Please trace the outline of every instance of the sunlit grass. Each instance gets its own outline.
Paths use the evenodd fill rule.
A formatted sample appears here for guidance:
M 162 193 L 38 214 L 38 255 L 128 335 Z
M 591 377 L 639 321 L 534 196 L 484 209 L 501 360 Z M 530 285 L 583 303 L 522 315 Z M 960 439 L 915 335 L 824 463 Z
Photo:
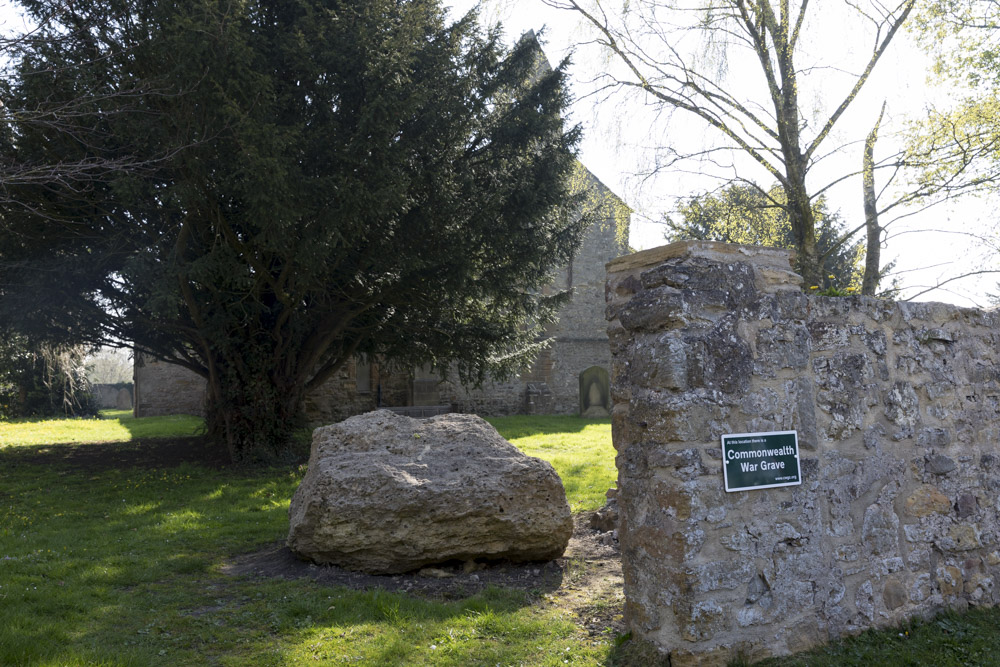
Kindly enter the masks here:
M 614 461 L 615 455 L 612 443 L 610 421 L 553 416 L 541 417 L 512 416 L 488 419 L 506 439 L 530 456 L 538 457 L 551 463 L 562 479 L 571 508 L 574 512 L 598 509 L 605 503 L 607 490 L 616 484 L 617 474 Z
M 135 419 L 129 410 L 106 410 L 97 418 L 61 419 L 28 419 L 8 421 L 0 421 L 0 447 L 107 442 L 123 442 L 152 437 L 186 437 L 198 434 L 204 421 L 200 418 L 188 415 L 172 415 Z
M 609 637 L 591 638 L 567 615 L 526 592 L 493 589 L 460 601 L 433 601 L 401 594 L 355 591 L 304 580 L 261 580 L 224 575 L 221 567 L 232 557 L 282 540 L 287 532 L 288 503 L 305 469 L 242 470 L 239 474 L 189 464 L 169 469 L 120 469 L 84 471 L 54 463 L 42 466 L 12 456 L 5 460 L 0 449 L 0 665 L 288 665 L 311 664 L 406 665 L 603 665 L 613 649 Z M 130 440 L 137 432 L 191 434 L 198 420 L 157 418 L 135 420 L 117 411 L 100 420 L 0 424 L 0 432 L 7 438 L 19 428 L 37 427 L 36 445 L 79 441 L 83 427 L 126 426 Z M 580 462 L 596 466 L 594 423 L 565 422 L 564 427 L 574 434 L 565 439 L 555 433 L 544 442 L 534 442 L 516 429 L 530 428 L 530 422 L 509 421 L 516 444 L 555 461 L 567 471 L 567 489 L 586 489 L 589 481 L 557 460 L 571 455 L 573 435 L 582 435 Z M 590 492 L 569 496 L 574 506 L 587 503 Z M 551 432 L 560 422 L 545 421 L 537 429 Z M 60 440 L 67 429 L 77 437 Z M 106 429 L 97 440 L 111 440 Z M 19 434 L 15 444 L 30 444 Z
M 301 478 L 304 468 L 228 471 L 189 465 L 166 469 L 118 469 L 85 471 L 56 463 L 37 465 L 0 452 L 0 665 L 221 665 L 225 666 L 330 664 L 446 666 L 485 665 L 557 666 L 562 665 L 649 665 L 648 655 L 633 660 L 607 636 L 589 637 L 572 615 L 530 593 L 494 588 L 460 601 L 433 601 L 403 594 L 349 590 L 308 580 L 257 579 L 225 575 L 221 567 L 235 556 L 279 542 L 286 535 L 288 502 Z M 988 665 L 1000 654 L 1000 609 L 978 609 L 878 632 L 868 632 L 799 656 L 770 661 L 767 665 Z M 614 478 L 609 424 L 578 419 L 517 417 L 493 420 L 502 434 L 530 454 L 549 459 L 563 477 L 571 504 L 578 509 L 597 506 Z M 0 424 L 0 433 L 15 425 Z

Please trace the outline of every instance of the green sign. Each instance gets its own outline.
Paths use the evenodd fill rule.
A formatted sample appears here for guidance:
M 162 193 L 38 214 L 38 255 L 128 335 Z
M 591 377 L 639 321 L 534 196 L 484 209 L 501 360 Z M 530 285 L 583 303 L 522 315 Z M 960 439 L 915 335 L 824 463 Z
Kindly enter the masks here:
M 796 431 L 722 435 L 723 470 L 725 481 L 726 492 L 779 487 L 801 484 L 798 448 Z

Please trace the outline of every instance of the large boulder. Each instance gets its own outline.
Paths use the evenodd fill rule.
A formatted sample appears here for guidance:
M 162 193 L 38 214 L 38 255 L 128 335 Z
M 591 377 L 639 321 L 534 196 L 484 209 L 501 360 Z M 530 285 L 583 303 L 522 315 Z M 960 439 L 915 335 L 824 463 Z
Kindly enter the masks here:
M 574 528 L 561 480 L 548 462 L 525 455 L 501 437 L 491 425 L 475 415 L 447 414 L 424 420 L 411 419 L 382 409 L 314 430 L 308 471 L 291 502 L 288 547 L 307 560 L 377 574 L 400 573 L 451 560 L 500 559 L 515 561 L 547 560 L 562 556 Z

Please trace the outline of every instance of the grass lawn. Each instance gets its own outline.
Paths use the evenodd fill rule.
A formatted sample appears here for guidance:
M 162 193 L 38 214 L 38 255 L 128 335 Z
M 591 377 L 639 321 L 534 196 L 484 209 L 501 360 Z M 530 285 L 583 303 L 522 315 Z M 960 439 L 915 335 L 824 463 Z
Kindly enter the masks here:
M 0 448 L 16 446 L 104 442 L 124 442 L 149 437 L 181 437 L 195 435 L 202 425 L 202 419 L 187 415 L 176 415 L 135 419 L 130 410 L 103 410 L 100 418 L 0 421 Z
M 186 464 L 175 468 L 83 470 L 63 465 L 29 463 L 13 454 L 59 443 L 123 441 L 160 436 L 181 437 L 195 434 L 200 424 L 196 418 L 132 419 L 127 413 L 110 412 L 101 420 L 0 423 L 0 665 L 280 665 L 303 664 L 408 665 L 602 665 L 615 649 L 613 636 L 590 637 L 564 611 L 527 592 L 496 589 L 459 601 L 433 601 L 395 593 L 357 591 L 320 585 L 309 580 L 256 580 L 222 574 L 222 565 L 234 555 L 255 551 L 286 536 L 288 504 L 305 468 L 230 472 Z M 614 478 L 609 425 L 571 419 L 564 431 L 586 435 L 578 461 L 572 458 L 573 437 L 554 448 L 521 433 L 535 454 L 563 460 L 554 464 L 566 481 L 573 507 L 594 507 Z M 530 423 L 514 418 L 517 427 L 530 429 Z M 604 470 L 604 478 L 587 470 L 591 466 Z
M 232 471 L 187 464 L 168 468 L 142 467 L 87 469 L 56 461 L 45 465 L 16 452 L 60 449 L 58 443 L 102 442 L 195 435 L 201 424 L 196 418 L 133 419 L 126 413 L 112 411 L 101 420 L 0 423 L 0 665 L 250 665 L 347 664 L 377 667 L 397 665 L 651 665 L 643 646 L 608 635 L 588 635 L 577 616 L 545 594 L 494 588 L 462 600 L 434 601 L 400 593 L 362 592 L 303 579 L 255 579 L 224 574 L 221 567 L 235 555 L 253 552 L 282 539 L 287 532 L 287 507 L 305 468 Z M 1000 663 L 1000 610 L 974 610 L 886 631 L 865 633 L 802 655 L 761 663 L 769 666 L 910 665 L 987 665 Z M 529 454 L 550 460 L 563 479 L 573 511 L 598 507 L 615 476 L 609 424 L 573 418 L 515 417 L 490 419 L 502 434 Z
M 609 420 L 591 420 L 574 417 L 550 416 L 533 417 L 514 416 L 487 419 L 506 439 L 527 454 L 550 462 L 561 477 L 573 512 L 597 509 L 606 503 L 606 491 L 616 483 L 617 475 L 614 460 L 615 453 L 611 445 L 611 429 Z

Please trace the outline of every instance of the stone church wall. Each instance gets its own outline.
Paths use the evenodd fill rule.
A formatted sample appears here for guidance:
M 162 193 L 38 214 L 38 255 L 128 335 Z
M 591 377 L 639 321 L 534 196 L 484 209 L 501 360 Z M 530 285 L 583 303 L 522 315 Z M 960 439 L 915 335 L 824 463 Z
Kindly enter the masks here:
M 625 257 L 609 264 L 608 313 L 612 353 L 613 434 L 619 472 L 620 542 L 622 548 L 628 629 L 671 655 L 671 665 L 722 664 L 740 652 L 753 658 L 788 653 L 870 627 L 889 626 L 943 609 L 1000 603 L 1000 313 L 932 303 L 897 303 L 864 297 L 833 298 L 805 294 L 785 251 L 686 241 Z M 789 430 L 798 431 L 801 486 L 725 492 L 720 436 Z
M 378 392 L 380 385 L 382 405 L 409 405 L 411 391 L 409 373 L 381 371 L 378 366 L 361 365 L 354 359 L 304 400 L 303 409 L 308 421 L 316 424 L 340 421 L 348 416 L 376 409 L 379 396 Z M 205 415 L 206 380 L 192 372 L 177 365 L 145 359 L 135 367 L 136 393 L 135 414 L 140 417 L 170 414 Z M 358 372 L 370 374 L 368 382 L 358 382 Z

